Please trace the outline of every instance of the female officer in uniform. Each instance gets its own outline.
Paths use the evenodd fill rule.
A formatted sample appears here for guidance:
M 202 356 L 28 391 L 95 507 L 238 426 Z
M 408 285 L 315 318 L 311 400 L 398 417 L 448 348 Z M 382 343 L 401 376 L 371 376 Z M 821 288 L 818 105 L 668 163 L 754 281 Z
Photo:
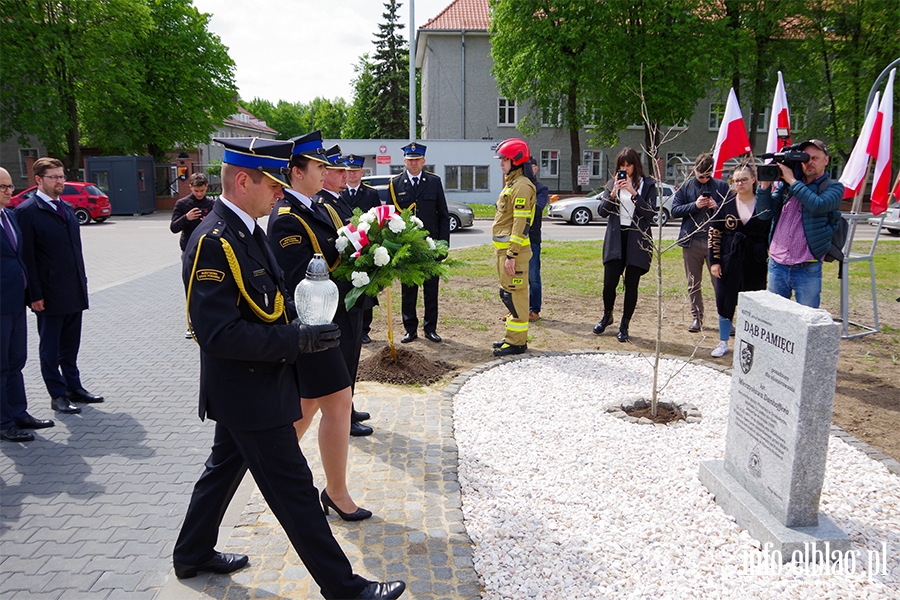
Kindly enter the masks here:
M 268 236 L 272 250 L 284 273 L 287 288 L 291 294 L 298 283 L 305 278 L 307 267 L 314 254 L 322 254 L 331 272 L 339 264 L 340 256 L 335 247 L 336 231 L 334 221 L 310 200 L 322 187 L 328 161 L 322 148 L 321 132 L 317 131 L 294 139 L 294 150 L 289 165 L 288 181 L 291 187 L 285 190 L 285 197 L 276 203 L 268 223 Z M 308 355 L 297 361 L 300 378 L 302 418 L 294 424 L 299 440 L 304 435 L 317 411 L 322 410 L 318 441 L 327 483 L 321 494 L 322 505 L 326 515 L 331 507 L 346 521 L 367 520 L 373 513 L 356 505 L 347 490 L 346 479 L 352 399 L 352 380 L 340 348 L 333 348 L 326 351 Z M 348 331 L 348 316 L 342 299 L 347 290 L 339 283 L 341 295 L 334 321 L 342 331 Z

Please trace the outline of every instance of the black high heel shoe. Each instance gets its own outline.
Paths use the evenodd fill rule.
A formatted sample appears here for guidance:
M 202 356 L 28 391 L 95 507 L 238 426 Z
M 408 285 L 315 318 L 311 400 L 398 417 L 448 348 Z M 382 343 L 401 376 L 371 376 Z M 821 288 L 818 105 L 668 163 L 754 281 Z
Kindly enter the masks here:
M 333 509 L 338 514 L 342 520 L 349 521 L 359 521 L 367 519 L 371 517 L 373 513 L 371 511 L 361 508 L 361 507 L 352 513 L 345 513 L 332 501 L 323 488 L 321 495 L 321 501 L 324 512 L 326 516 L 329 514 L 329 508 Z

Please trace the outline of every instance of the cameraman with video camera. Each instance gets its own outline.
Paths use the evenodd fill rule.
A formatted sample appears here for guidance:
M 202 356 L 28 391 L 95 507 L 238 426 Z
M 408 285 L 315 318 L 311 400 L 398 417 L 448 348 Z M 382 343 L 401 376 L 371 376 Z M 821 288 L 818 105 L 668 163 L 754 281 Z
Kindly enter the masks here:
M 757 211 L 763 220 L 772 219 L 769 243 L 768 290 L 790 300 L 793 291 L 797 303 L 814 308 L 819 307 L 822 277 L 822 259 L 831 247 L 832 237 L 839 223 L 834 217 L 835 210 L 839 210 L 844 191 L 844 185 L 827 177 L 826 168 L 830 160 L 826 145 L 820 140 L 813 139 L 762 158 L 774 158 L 775 164 L 759 167 L 759 185 L 757 191 Z M 778 168 L 781 174 L 774 174 L 773 166 Z M 773 188 L 772 183 L 775 178 L 780 179 Z

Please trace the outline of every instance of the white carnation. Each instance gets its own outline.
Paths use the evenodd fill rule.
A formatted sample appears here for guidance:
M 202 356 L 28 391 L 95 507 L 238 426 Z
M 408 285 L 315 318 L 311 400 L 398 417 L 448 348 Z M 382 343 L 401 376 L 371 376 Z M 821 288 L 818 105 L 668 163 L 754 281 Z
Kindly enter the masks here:
M 375 214 L 373 209 L 371 209 L 360 216 L 359 223 L 372 223 L 378 218 Z
M 410 219 L 416 226 L 420 228 L 424 227 L 424 223 L 418 217 L 414 215 L 410 217 Z
M 335 246 L 337 250 L 341 253 L 345 250 L 349 243 L 349 241 L 346 237 L 340 236 L 335 240 Z
M 391 259 L 389 253 L 385 247 L 379 247 L 375 249 L 373 256 L 373 260 L 375 265 L 380 267 L 388 264 Z
M 351 277 L 351 279 L 353 286 L 358 288 L 366 286 L 370 283 L 370 279 L 367 273 L 363 272 L 359 272 L 353 271 Z
M 364 232 L 368 232 L 370 228 L 370 223 L 365 221 L 361 220 L 357 227 L 357 231 Z
M 435 250 L 436 248 L 436 244 L 434 240 L 430 237 L 426 237 L 426 241 L 428 245 L 431 250 Z
M 405 223 L 399 215 L 395 215 L 390 218 L 388 226 L 391 231 L 395 233 L 401 233 L 405 228 Z

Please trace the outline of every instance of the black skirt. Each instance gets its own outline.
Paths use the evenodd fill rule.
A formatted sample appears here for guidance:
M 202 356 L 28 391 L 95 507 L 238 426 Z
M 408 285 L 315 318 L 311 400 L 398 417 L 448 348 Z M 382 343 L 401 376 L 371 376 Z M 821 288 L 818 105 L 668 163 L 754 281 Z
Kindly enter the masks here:
M 298 355 L 296 362 L 299 378 L 300 395 L 304 398 L 317 398 L 331 394 L 350 386 L 352 382 L 348 371 L 344 357 L 339 347 L 335 347 L 319 352 Z

